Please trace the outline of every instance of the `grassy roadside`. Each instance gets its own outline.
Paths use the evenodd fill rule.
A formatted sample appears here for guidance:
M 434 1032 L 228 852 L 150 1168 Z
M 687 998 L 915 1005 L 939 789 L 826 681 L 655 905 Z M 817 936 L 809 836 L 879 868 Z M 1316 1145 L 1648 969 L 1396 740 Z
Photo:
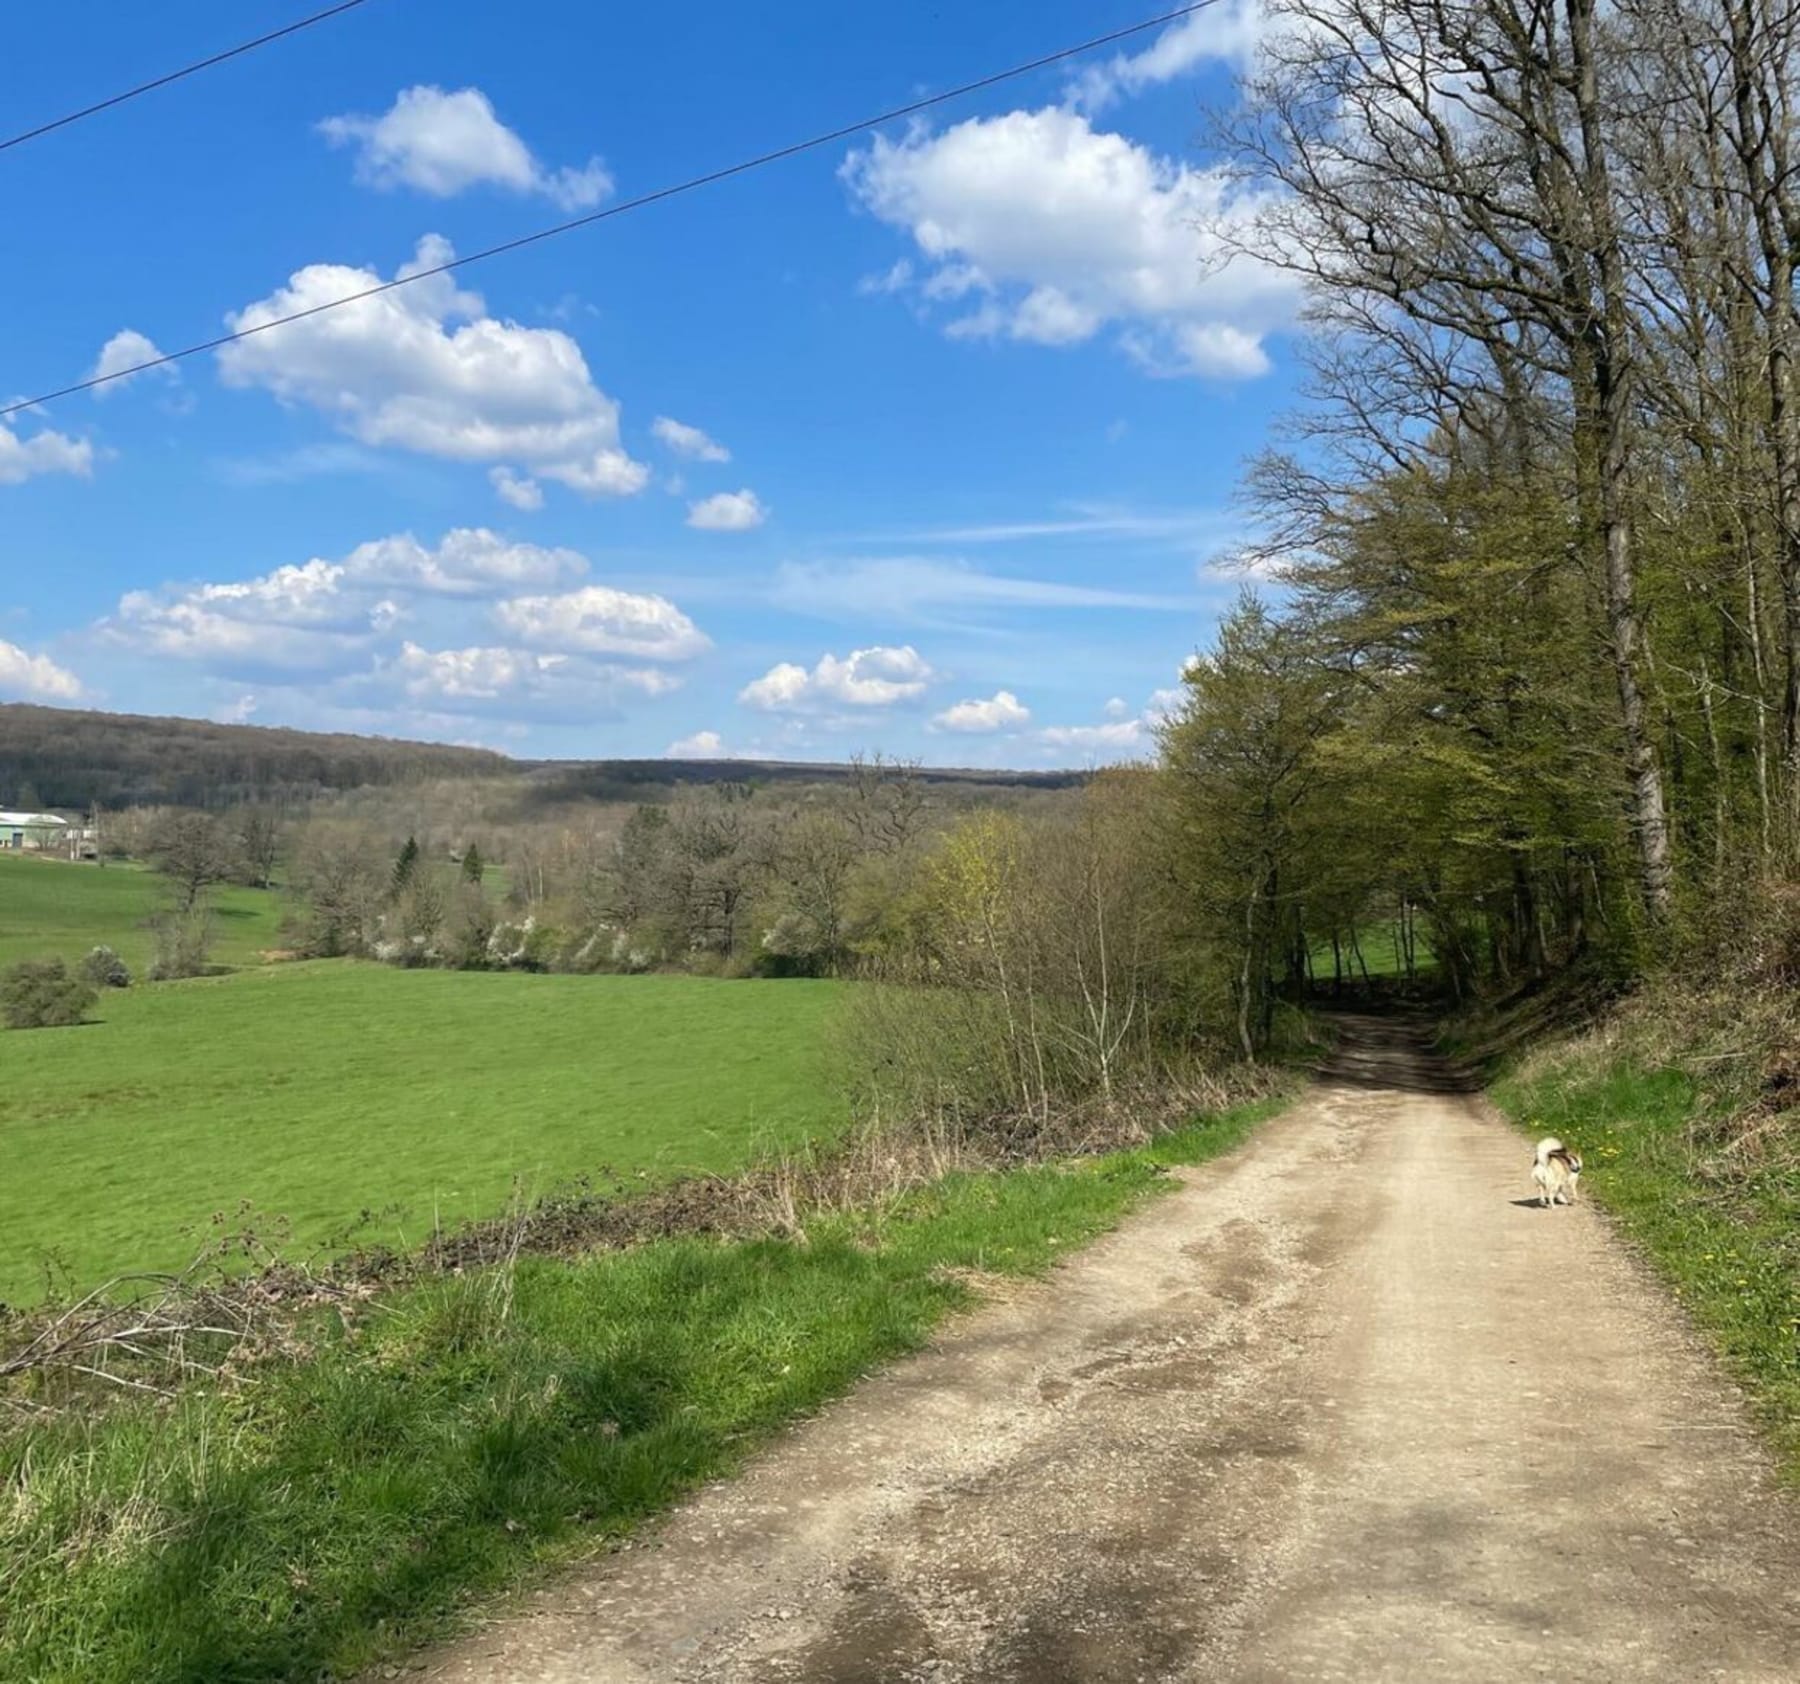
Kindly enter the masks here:
M 1710 1335 L 1750 1394 L 1789 1477 L 1800 1482 L 1800 1158 L 1779 1111 L 1769 1111 L 1757 1096 L 1761 1069 L 1775 1048 L 1761 1043 L 1772 1026 L 1720 1003 L 1653 997 L 1624 1008 L 1600 1028 L 1555 1040 L 1511 1060 L 1495 1070 L 1491 1096 L 1514 1122 L 1534 1134 L 1554 1134 L 1575 1144 L 1586 1159 L 1583 1186 L 1656 1265 L 1697 1323 Z
M 47 1684 L 249 1684 L 347 1675 L 439 1635 L 475 1597 L 512 1587 L 538 1567 L 588 1551 L 731 1467 L 776 1429 L 844 1390 L 873 1365 L 919 1346 L 945 1315 L 973 1299 L 962 1272 L 1034 1275 L 1171 1183 L 1164 1171 L 1226 1152 L 1283 1102 L 1267 1101 L 1210 1117 L 1137 1150 L 993 1174 L 957 1175 L 863 1213 L 817 1219 L 804 1242 L 669 1240 L 570 1264 L 538 1259 L 408 1290 L 348 1334 L 320 1331 L 314 1352 L 235 1393 L 191 1393 L 167 1408 L 126 1409 L 94 1422 L 41 1425 L 0 1440 L 0 1675 Z

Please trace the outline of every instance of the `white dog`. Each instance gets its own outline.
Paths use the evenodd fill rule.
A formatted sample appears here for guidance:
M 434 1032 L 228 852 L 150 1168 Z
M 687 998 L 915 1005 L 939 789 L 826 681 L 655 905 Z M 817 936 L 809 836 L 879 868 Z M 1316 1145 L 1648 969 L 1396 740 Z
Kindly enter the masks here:
M 1576 1202 L 1579 1177 L 1582 1170 L 1582 1157 L 1554 1137 L 1544 1137 L 1537 1145 L 1531 1178 L 1537 1186 L 1540 1206 L 1547 1207 L 1558 1202 L 1572 1204 Z

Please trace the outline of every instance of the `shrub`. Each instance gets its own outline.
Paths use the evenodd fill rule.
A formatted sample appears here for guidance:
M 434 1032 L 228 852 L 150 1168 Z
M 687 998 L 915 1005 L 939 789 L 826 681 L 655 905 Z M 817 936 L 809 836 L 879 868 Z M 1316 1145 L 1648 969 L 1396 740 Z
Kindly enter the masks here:
M 129 969 L 117 952 L 108 946 L 102 945 L 93 948 L 81 962 L 80 975 L 92 986 L 97 989 L 129 987 L 131 980 Z
M 551 961 L 558 945 L 558 933 L 548 926 L 539 923 L 535 916 L 529 914 L 520 922 L 499 922 L 493 928 L 487 942 L 486 956 L 488 968 L 541 972 L 551 968 Z
M 18 962 L 0 976 L 0 1009 L 9 1028 L 20 1029 L 65 1026 L 80 1023 L 97 997 L 95 988 L 78 975 L 71 973 L 61 958 Z
M 446 964 L 458 970 L 481 970 L 489 967 L 488 947 L 497 923 L 497 914 L 479 884 L 465 880 L 455 886 L 447 916 L 444 943 Z
M 208 957 L 214 933 L 210 910 L 202 903 L 186 909 L 173 908 L 158 916 L 153 924 L 154 938 L 153 958 L 147 974 L 150 981 L 178 980 L 205 975 L 208 969 Z

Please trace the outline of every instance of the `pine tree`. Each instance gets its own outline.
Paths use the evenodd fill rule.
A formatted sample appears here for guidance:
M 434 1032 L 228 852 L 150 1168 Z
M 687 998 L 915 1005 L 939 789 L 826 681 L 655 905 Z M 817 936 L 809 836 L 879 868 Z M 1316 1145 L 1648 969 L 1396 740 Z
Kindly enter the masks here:
M 476 845 L 471 843 L 465 852 L 461 864 L 461 874 L 464 881 L 474 884 L 481 884 L 484 875 L 485 864 Z
M 411 883 L 417 870 L 420 852 L 416 839 L 410 835 L 395 861 L 392 876 L 392 893 L 397 896 L 404 892 Z

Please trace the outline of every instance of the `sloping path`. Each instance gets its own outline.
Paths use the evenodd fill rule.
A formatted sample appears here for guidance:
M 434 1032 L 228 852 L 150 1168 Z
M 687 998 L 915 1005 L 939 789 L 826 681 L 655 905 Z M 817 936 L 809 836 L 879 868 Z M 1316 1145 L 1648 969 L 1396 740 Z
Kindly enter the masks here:
M 1800 1504 L 1777 1492 L 1739 1401 L 1664 1297 L 1590 1210 L 1527 1208 L 1529 1149 L 1477 1099 L 1459 1093 L 1404 1026 L 1366 1020 L 1312 1095 L 1231 1159 L 1188 1173 L 1184 1187 L 1010 1302 L 988 1308 L 787 1437 L 738 1481 L 709 1490 L 629 1549 L 564 1581 L 517 1616 L 425 1660 L 427 1675 L 462 1684 L 894 1684 L 1111 1684 L 1115 1681 L 1656 1681 L 1791 1684 L 1800 1677 Z

